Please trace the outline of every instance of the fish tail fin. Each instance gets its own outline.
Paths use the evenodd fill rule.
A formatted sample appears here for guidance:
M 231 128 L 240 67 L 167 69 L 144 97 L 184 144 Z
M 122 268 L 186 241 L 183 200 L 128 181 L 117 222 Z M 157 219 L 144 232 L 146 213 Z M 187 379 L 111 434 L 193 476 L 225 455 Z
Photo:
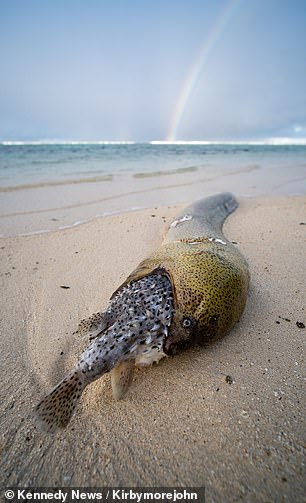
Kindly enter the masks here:
M 86 385 L 83 374 L 76 370 L 75 370 L 70 373 L 45 396 L 35 408 L 34 411 L 33 422 L 40 430 L 46 433 L 54 433 L 59 429 L 63 428 L 69 423 L 83 390 Z

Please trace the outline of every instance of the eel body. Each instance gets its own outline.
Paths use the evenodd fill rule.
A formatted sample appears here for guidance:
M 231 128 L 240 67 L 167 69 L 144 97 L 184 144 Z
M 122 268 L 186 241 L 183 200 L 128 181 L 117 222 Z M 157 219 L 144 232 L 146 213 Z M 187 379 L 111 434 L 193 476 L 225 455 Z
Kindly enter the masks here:
M 197 201 L 183 210 L 170 225 L 163 242 L 160 247 L 138 265 L 121 286 L 149 275 L 159 273 L 167 275 L 171 282 L 174 300 L 174 313 L 167 337 L 162 350 L 168 355 L 174 354 L 185 347 L 197 344 L 203 345 L 222 336 L 231 329 L 241 316 L 246 303 L 249 281 L 249 274 L 247 262 L 237 248 L 224 236 L 222 229 L 224 221 L 239 205 L 232 193 L 221 193 Z

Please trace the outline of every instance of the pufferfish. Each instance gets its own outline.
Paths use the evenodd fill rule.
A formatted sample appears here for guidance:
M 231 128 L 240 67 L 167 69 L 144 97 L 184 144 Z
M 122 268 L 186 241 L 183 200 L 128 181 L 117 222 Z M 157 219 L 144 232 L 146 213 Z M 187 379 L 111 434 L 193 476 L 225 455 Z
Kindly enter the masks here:
M 173 355 L 184 349 L 198 344 L 203 345 L 224 335 L 240 319 L 246 302 L 249 280 L 248 265 L 241 253 L 221 232 L 224 221 L 239 205 L 231 193 L 221 193 L 195 202 L 176 217 L 169 227 L 165 239 L 159 248 L 141 262 L 113 294 L 105 311 L 93 315 L 80 323 L 77 332 L 81 335 L 88 334 L 90 342 L 72 371 L 44 397 L 34 410 L 34 422 L 43 431 L 52 433 L 68 424 L 85 387 L 106 373 L 110 371 L 113 394 L 117 400 L 123 397 L 132 381 L 134 365 L 149 365 L 166 356 Z

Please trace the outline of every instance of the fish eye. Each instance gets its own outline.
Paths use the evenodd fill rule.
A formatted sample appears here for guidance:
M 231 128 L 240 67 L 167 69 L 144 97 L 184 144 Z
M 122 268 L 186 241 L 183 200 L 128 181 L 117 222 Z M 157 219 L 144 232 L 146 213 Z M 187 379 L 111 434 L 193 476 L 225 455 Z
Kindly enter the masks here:
M 186 317 L 182 319 L 181 324 L 184 329 L 188 329 L 192 327 L 193 323 L 193 319 L 189 317 Z

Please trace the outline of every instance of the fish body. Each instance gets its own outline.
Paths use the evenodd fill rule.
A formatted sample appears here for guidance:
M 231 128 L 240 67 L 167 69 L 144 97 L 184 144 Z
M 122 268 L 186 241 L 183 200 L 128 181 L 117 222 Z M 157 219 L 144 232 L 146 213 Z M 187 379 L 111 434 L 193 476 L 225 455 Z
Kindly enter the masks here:
M 76 366 L 35 408 L 35 421 L 43 431 L 52 432 L 68 424 L 84 387 L 107 372 L 111 372 L 112 387 L 115 398 L 123 398 L 132 380 L 134 364 L 147 365 L 158 361 L 166 355 L 172 355 L 189 346 L 196 344 L 204 344 L 224 335 L 241 316 L 246 302 L 249 279 L 248 265 L 242 255 L 222 233 L 222 226 L 225 219 L 238 205 L 233 195 L 229 193 L 223 193 L 196 202 L 184 210 L 170 225 L 166 236 L 160 247 L 139 264 L 112 296 L 107 311 L 96 314 L 80 323 L 78 333 L 89 335 L 91 342 L 80 358 Z
M 134 365 L 147 365 L 160 360 L 164 355 L 162 347 L 170 325 L 173 311 L 173 300 L 170 280 L 161 274 L 154 274 L 122 287 L 111 300 L 108 309 L 105 313 L 98 313 L 92 317 L 87 325 L 88 331 L 91 337 L 91 342 L 82 354 L 73 370 L 38 404 L 34 411 L 34 421 L 41 430 L 51 433 L 67 425 L 84 388 L 92 382 L 108 372 L 112 372 L 112 385 L 114 397 L 118 399 L 124 395 L 132 379 Z M 84 330 L 84 322 L 80 328 Z

